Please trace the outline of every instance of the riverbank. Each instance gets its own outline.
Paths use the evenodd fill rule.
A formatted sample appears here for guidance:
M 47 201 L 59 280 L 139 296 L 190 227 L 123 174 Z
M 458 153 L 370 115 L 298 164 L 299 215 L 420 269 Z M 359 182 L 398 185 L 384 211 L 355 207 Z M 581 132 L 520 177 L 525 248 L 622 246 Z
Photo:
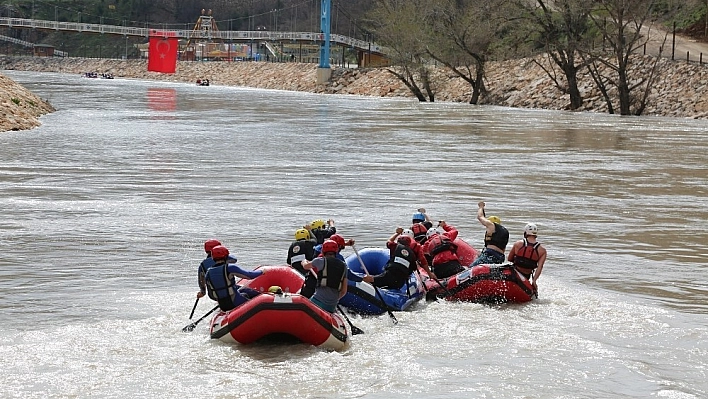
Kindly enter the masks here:
M 21 85 L 6 77 L 0 74 L 0 132 L 10 131 L 25 130 L 31 129 L 40 125 L 39 116 L 55 111 L 52 105 L 31 92 Z
M 148 73 L 145 60 L 124 60 L 68 58 L 16 57 L 0 57 L 0 69 L 79 74 L 86 72 L 110 73 L 117 77 L 169 81 L 194 82 L 198 79 L 208 78 L 212 84 L 333 94 L 343 94 L 382 97 L 407 97 L 416 101 L 404 84 L 383 68 L 350 69 L 334 67 L 331 81 L 323 85 L 316 85 L 316 65 L 298 63 L 232 62 L 179 62 L 175 74 Z M 532 59 L 488 63 L 485 83 L 488 93 L 481 99 L 480 104 L 555 110 L 566 110 L 569 102 L 567 95 L 561 93 L 543 69 Z M 644 116 L 665 116 L 708 119 L 708 97 L 704 93 L 708 85 L 708 66 L 693 64 L 661 58 L 657 65 L 658 78 L 652 87 L 649 101 Z M 437 68 L 433 75 L 437 101 L 454 102 L 468 102 L 472 93 L 469 84 L 445 68 Z M 579 74 L 579 86 L 585 102 L 580 111 L 607 112 L 606 104 L 589 74 Z M 629 75 L 647 77 L 655 59 L 649 56 L 636 56 L 638 60 Z M 548 63 L 542 58 L 537 58 L 539 62 Z

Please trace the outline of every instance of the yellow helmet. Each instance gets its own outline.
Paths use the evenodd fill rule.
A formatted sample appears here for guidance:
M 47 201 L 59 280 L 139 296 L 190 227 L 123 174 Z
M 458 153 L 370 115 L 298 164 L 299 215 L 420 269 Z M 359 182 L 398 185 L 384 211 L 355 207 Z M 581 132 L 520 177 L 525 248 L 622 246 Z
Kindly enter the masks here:
M 300 240 L 304 239 L 306 240 L 310 239 L 310 232 L 306 229 L 303 228 L 301 229 L 296 230 L 295 235 L 295 240 Z
M 326 224 L 325 221 L 321 219 L 316 219 L 318 220 L 314 220 L 311 224 L 312 229 L 320 229 L 324 227 L 325 227 Z
M 275 285 L 269 287 L 268 292 L 278 294 L 282 294 L 282 288 L 279 286 Z
M 490 216 L 489 215 L 488 220 L 492 222 L 492 223 L 501 224 L 501 219 L 497 216 Z

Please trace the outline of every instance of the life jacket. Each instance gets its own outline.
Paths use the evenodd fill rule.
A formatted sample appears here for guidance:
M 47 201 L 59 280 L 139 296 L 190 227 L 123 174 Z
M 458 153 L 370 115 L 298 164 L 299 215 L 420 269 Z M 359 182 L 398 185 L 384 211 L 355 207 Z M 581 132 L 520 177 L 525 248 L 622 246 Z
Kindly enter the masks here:
M 447 235 L 443 234 L 436 234 L 429 238 L 427 243 L 431 257 L 435 257 L 436 255 L 441 253 L 445 251 L 451 251 L 452 253 L 456 253 L 457 245 L 453 243 Z
M 224 312 L 234 308 L 233 298 L 236 294 L 236 288 L 231 280 L 228 276 L 228 264 L 221 264 L 223 265 L 214 266 L 208 269 L 206 275 L 205 280 L 209 297 L 218 302 L 219 306 Z
M 324 261 L 324 265 L 322 269 L 317 272 L 318 278 L 317 286 L 324 286 L 332 288 L 338 291 L 341 289 L 343 280 L 346 275 L 347 266 L 345 262 L 336 258 L 323 257 Z
M 395 267 L 401 269 L 405 269 L 407 274 L 413 273 L 417 268 L 417 257 L 414 251 L 409 247 L 402 244 L 396 244 L 398 245 L 390 250 L 390 258 L 388 262 L 386 267 Z
M 421 244 L 425 243 L 427 230 L 428 230 L 424 224 L 420 223 L 416 223 L 411 226 L 411 228 L 412 232 L 413 230 L 415 242 L 416 241 Z
M 199 271 L 200 275 L 205 276 L 208 269 L 214 266 L 216 263 L 211 256 L 207 256 L 201 263 L 199 267 Z M 238 261 L 235 257 L 230 254 L 227 259 L 227 263 L 235 263 Z
M 209 256 L 202 261 L 199 267 L 199 271 L 200 275 L 205 276 L 208 269 L 214 266 L 215 265 L 215 261 Z
M 314 249 L 314 242 L 310 240 L 299 240 L 292 243 L 288 252 L 288 263 L 302 274 L 306 276 L 310 273 L 302 267 L 301 263 L 305 260 L 311 260 L 315 258 Z
M 509 239 L 509 233 L 507 229 L 503 226 L 494 222 L 495 228 L 494 233 L 490 234 L 485 231 L 485 246 L 493 245 L 503 250 L 505 249 L 508 243 Z
M 314 235 L 317 244 L 323 244 L 325 240 L 329 238 L 334 234 L 336 233 L 336 228 L 333 226 L 329 227 L 327 227 L 318 229 L 314 229 L 310 232 Z
M 514 266 L 529 270 L 529 273 L 537 267 L 537 263 L 540 258 L 538 248 L 540 245 L 540 241 L 533 244 L 529 243 L 525 237 L 523 240 L 524 244 L 516 253 L 514 257 L 513 262 Z

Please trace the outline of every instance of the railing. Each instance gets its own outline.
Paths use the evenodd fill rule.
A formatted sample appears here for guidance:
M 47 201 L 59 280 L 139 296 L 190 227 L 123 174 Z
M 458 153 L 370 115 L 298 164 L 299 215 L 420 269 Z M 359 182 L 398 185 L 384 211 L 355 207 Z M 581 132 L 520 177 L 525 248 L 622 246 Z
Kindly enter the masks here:
M 29 42 L 25 41 L 15 38 L 3 35 L 0 35 L 0 40 L 9 42 L 21 45 L 25 47 L 29 47 L 34 48 L 36 44 Z M 58 50 L 54 49 L 54 56 L 63 57 L 67 57 L 68 53 Z
M 268 42 L 266 40 L 265 45 L 265 46 L 272 55 L 272 56 L 276 58 L 278 57 L 278 53 L 279 51 L 275 48 Z
M 307 32 L 246 31 L 184 30 L 163 29 L 152 27 L 133 27 L 74 22 L 66 22 L 18 18 L 0 17 L 0 26 L 38 29 L 67 31 L 147 37 L 151 35 L 162 35 L 179 38 L 200 40 L 209 39 L 216 39 L 236 41 L 264 40 L 269 41 L 300 41 L 321 42 L 325 36 L 321 33 Z M 379 54 L 383 54 L 382 47 L 374 43 L 349 37 L 344 35 L 332 34 L 329 40 L 336 44 L 349 46 L 357 49 Z

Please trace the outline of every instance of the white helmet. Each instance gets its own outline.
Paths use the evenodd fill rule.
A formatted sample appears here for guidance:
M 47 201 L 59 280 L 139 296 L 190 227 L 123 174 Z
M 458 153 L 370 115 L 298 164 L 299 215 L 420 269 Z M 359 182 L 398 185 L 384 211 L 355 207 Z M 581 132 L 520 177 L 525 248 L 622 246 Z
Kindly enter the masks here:
M 414 239 L 414 234 L 412 230 L 410 229 L 404 229 L 400 235 L 401 236 L 407 236 L 411 238 L 412 239 Z
M 427 231 L 426 235 L 427 239 L 436 234 L 442 234 L 443 231 L 437 227 L 434 227 Z
M 536 224 L 532 223 L 529 223 L 525 225 L 524 229 L 524 233 L 525 235 L 536 236 L 538 235 L 538 230 Z

